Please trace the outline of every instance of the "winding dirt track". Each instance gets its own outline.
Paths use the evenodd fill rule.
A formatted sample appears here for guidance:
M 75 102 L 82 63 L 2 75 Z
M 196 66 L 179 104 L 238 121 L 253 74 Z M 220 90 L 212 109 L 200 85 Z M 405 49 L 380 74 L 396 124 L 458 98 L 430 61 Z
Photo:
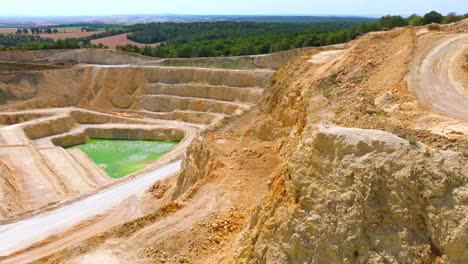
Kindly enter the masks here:
M 468 99 L 465 95 L 463 85 L 455 79 L 456 61 L 459 57 L 468 51 L 468 34 L 459 34 L 443 37 L 426 48 L 415 58 L 409 78 L 409 84 L 423 102 L 427 103 L 436 111 L 458 120 L 468 122 Z

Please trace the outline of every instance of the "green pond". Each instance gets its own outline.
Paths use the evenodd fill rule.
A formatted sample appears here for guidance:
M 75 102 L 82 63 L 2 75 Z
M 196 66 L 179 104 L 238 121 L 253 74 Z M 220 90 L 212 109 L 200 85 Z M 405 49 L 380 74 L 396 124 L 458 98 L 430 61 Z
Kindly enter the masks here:
M 138 171 L 144 168 L 145 163 L 156 160 L 163 155 L 171 151 L 179 142 L 177 141 L 156 141 L 134 140 L 93 139 L 91 139 L 84 144 L 71 147 L 68 149 L 79 149 L 86 153 L 95 163 L 104 168 L 108 175 L 113 178 L 121 178 Z

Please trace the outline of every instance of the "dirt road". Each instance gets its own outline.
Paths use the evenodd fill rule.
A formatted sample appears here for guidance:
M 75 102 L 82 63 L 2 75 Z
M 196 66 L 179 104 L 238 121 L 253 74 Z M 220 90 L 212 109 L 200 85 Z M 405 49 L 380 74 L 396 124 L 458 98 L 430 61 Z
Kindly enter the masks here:
M 179 171 L 180 169 L 181 161 L 179 160 L 141 176 L 133 180 L 102 191 L 77 202 L 68 205 L 32 218 L 0 227 L 0 236 L 5 243 L 0 243 L 0 256 L 5 257 L 30 247 L 52 236 L 65 232 L 80 223 L 104 214 L 114 208 L 118 206 L 124 201 L 134 196 L 140 195 L 158 180 L 165 178 Z
M 427 103 L 435 110 L 450 117 L 461 121 L 468 122 L 468 98 L 464 93 L 464 88 L 461 83 L 456 80 L 455 75 L 456 59 L 468 51 L 468 34 L 458 34 L 443 37 L 434 43 L 426 48 L 415 58 L 409 78 L 409 84 L 423 102 Z

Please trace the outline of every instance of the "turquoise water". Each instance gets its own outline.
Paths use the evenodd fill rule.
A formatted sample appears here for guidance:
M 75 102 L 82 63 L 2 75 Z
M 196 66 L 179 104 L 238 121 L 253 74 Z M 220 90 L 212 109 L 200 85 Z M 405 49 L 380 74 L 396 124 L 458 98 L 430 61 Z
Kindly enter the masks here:
M 147 163 L 156 160 L 163 155 L 171 151 L 179 142 L 177 141 L 156 141 L 134 140 L 93 139 L 92 139 L 84 144 L 72 147 L 70 149 L 78 148 L 87 154 L 95 163 L 104 168 L 108 175 L 113 178 L 121 178 L 138 171 L 144 168 L 145 163 Z

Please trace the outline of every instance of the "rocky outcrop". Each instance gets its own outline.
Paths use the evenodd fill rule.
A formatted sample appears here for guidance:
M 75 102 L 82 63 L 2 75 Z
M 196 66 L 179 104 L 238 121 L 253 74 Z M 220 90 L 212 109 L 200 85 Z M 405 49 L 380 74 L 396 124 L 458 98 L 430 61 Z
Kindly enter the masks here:
M 466 242 L 468 238 L 467 198 L 468 192 L 466 184 L 468 168 L 468 160 L 453 152 L 443 152 L 415 146 L 396 136 L 380 131 L 340 128 L 321 128 L 306 134 L 293 152 L 282 178 L 276 180 L 275 184 L 283 186 L 283 192 L 275 192 L 254 212 L 246 230 L 243 244 L 236 258 L 237 263 L 431 263 L 438 259 L 453 263 L 461 263 L 467 260 Z

